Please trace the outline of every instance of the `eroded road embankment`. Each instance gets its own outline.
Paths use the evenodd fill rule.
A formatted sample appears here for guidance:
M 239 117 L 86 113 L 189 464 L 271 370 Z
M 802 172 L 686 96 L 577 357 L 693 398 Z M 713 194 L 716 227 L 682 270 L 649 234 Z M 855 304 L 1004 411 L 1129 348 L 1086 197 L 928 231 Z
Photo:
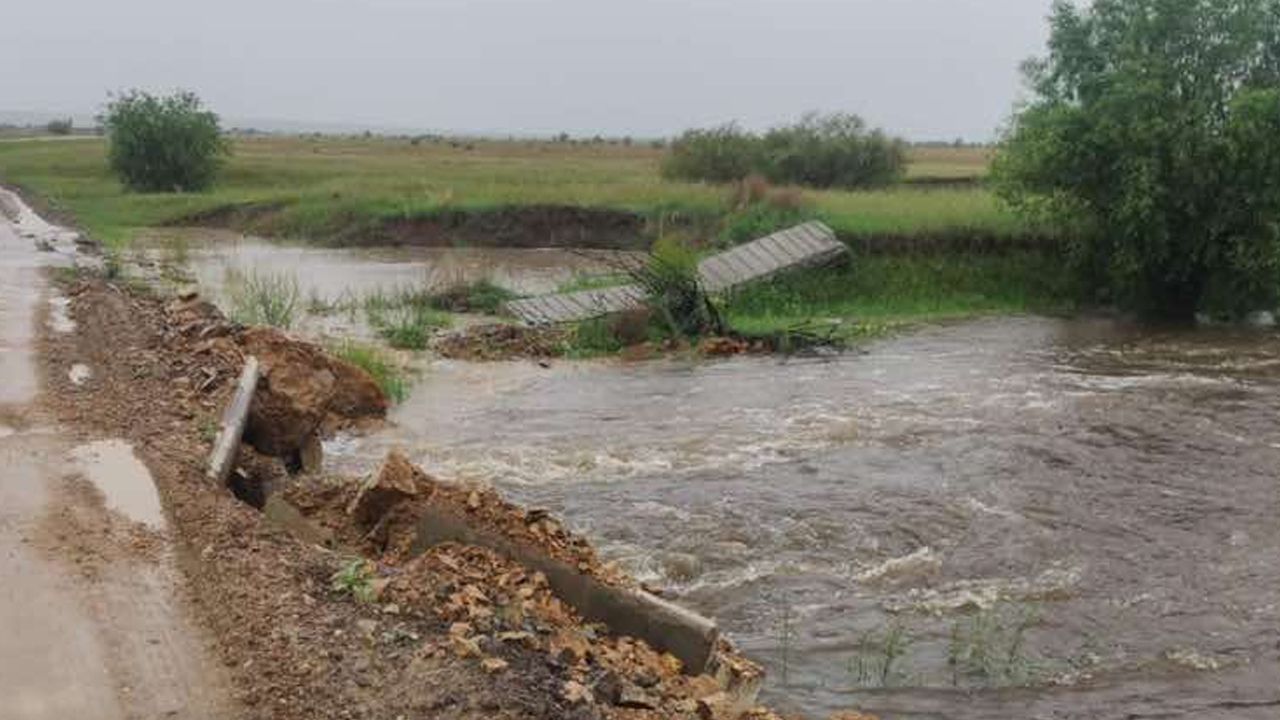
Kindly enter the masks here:
M 0 191 L 0 378 L 0 582 L 0 716 L 8 720 L 79 718 L 233 717 L 220 667 L 208 659 L 203 634 L 188 620 L 169 532 L 148 472 L 125 443 L 99 437 L 96 442 L 53 424 L 40 379 L 42 335 L 76 332 L 63 299 L 50 290 L 47 272 L 75 261 L 75 237 L 43 223 L 13 196 Z M 78 386 L 91 380 L 92 366 L 74 362 L 65 381 Z

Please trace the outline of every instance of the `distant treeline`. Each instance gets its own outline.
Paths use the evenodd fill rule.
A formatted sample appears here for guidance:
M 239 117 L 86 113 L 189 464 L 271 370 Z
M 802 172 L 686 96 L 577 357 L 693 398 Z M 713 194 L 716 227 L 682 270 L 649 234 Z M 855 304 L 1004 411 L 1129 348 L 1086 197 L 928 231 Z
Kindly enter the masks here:
M 713 128 L 688 130 L 672 142 L 662 164 L 663 176 L 672 179 L 717 182 L 738 181 L 750 175 L 761 175 L 776 184 L 789 184 L 820 188 L 862 188 L 888 186 L 900 179 L 906 167 L 906 143 L 877 129 L 869 129 L 864 121 L 856 115 L 840 113 L 825 115 L 810 113 L 794 124 L 774 128 L 762 134 L 747 131 L 732 123 Z

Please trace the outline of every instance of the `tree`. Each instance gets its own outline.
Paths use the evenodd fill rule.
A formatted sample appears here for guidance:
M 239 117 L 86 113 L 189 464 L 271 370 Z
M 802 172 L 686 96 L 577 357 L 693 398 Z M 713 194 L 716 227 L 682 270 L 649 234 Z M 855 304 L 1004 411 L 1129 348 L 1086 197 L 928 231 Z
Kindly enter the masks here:
M 73 120 L 70 118 L 50 120 L 46 125 L 46 132 L 52 135 L 62 135 L 60 136 L 70 135 L 73 129 Z
M 184 192 L 205 190 L 210 186 L 229 151 L 229 145 L 221 133 L 218 116 L 205 108 L 194 93 L 182 91 L 161 98 L 139 90 L 132 90 L 110 100 L 103 118 L 108 137 L 108 164 L 128 189 L 147 192 Z
M 1280 0 L 1096 0 L 1087 8 L 1057 0 L 1050 17 L 1049 55 L 1024 67 L 1034 99 L 1017 113 L 1002 143 L 994 171 L 998 192 L 1021 212 L 1063 228 L 1072 264 L 1101 297 L 1149 316 L 1188 319 L 1198 312 L 1235 316 L 1260 308 L 1274 308 L 1280 288 Z

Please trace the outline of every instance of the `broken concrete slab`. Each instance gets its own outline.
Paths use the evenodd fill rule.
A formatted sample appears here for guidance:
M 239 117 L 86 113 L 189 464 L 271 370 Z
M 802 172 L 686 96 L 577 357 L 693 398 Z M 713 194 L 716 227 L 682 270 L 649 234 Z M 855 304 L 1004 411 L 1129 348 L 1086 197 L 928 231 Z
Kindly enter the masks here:
M 848 248 L 836 238 L 834 231 L 821 222 L 812 221 L 753 241 L 705 259 L 699 263 L 699 278 L 708 293 L 721 293 L 747 283 L 760 281 L 794 269 L 822 266 L 848 255 Z M 580 321 L 640 308 L 646 304 L 646 292 L 638 285 L 623 285 L 610 288 L 549 295 L 512 301 L 503 306 L 507 312 L 529 325 L 547 325 Z
M 232 467 L 248 420 L 248 416 L 259 378 L 259 363 L 255 357 L 249 356 L 246 361 L 238 382 L 236 391 L 223 416 L 219 433 L 215 441 L 209 462 L 208 477 L 220 484 L 224 484 Z
M 602 623 L 614 633 L 642 639 L 655 649 L 669 653 L 681 661 L 687 673 L 697 675 L 707 669 L 716 649 L 719 633 L 715 622 L 641 590 L 611 585 L 548 556 L 543 552 L 487 530 L 474 527 L 465 518 L 443 508 L 428 507 L 420 517 L 412 553 L 419 554 L 436 545 L 453 542 L 488 548 L 546 576 L 549 585 L 554 593 L 589 621 Z

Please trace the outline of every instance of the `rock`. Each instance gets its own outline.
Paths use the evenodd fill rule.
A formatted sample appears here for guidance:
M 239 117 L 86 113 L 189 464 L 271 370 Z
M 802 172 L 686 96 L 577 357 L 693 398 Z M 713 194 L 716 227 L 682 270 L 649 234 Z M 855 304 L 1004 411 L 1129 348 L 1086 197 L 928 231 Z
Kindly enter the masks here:
M 733 720 L 737 714 L 734 710 L 732 701 L 725 693 L 717 693 L 712 695 L 698 699 L 696 709 L 698 717 L 702 720 Z
M 504 670 L 508 667 L 508 663 L 502 659 L 494 657 L 489 657 L 482 660 L 481 665 L 486 672 L 493 674 Z
M 590 703 L 594 702 L 594 698 L 590 689 L 578 682 L 569 680 L 564 683 L 562 690 L 562 697 L 571 705 L 576 705 L 582 703 Z
M 377 523 L 388 512 L 399 503 L 409 498 L 416 497 L 424 491 L 426 477 L 400 451 L 392 451 L 387 457 L 378 473 L 367 480 L 360 488 L 347 510 L 361 526 L 369 527 Z
M 652 710 L 658 708 L 658 701 L 645 690 L 633 684 L 625 683 L 620 687 L 619 692 L 614 704 L 619 707 L 634 709 Z
M 311 474 L 318 473 L 322 470 L 323 462 L 323 446 L 318 436 L 312 435 L 305 442 L 303 446 L 299 451 L 299 459 L 300 469 L 302 472 Z
M 317 346 L 293 339 L 276 329 L 255 327 L 245 330 L 239 337 L 243 352 L 259 358 L 262 374 L 250 413 L 245 439 L 260 451 L 274 456 L 290 458 L 298 454 L 310 438 L 320 432 L 322 424 L 336 425 L 363 418 L 385 416 L 387 401 L 375 381 L 359 368 L 328 356 Z
M 612 671 L 606 671 L 596 680 L 591 689 L 593 696 L 601 701 L 611 705 L 615 705 L 621 697 L 622 691 L 622 684 L 620 679 L 616 673 Z

